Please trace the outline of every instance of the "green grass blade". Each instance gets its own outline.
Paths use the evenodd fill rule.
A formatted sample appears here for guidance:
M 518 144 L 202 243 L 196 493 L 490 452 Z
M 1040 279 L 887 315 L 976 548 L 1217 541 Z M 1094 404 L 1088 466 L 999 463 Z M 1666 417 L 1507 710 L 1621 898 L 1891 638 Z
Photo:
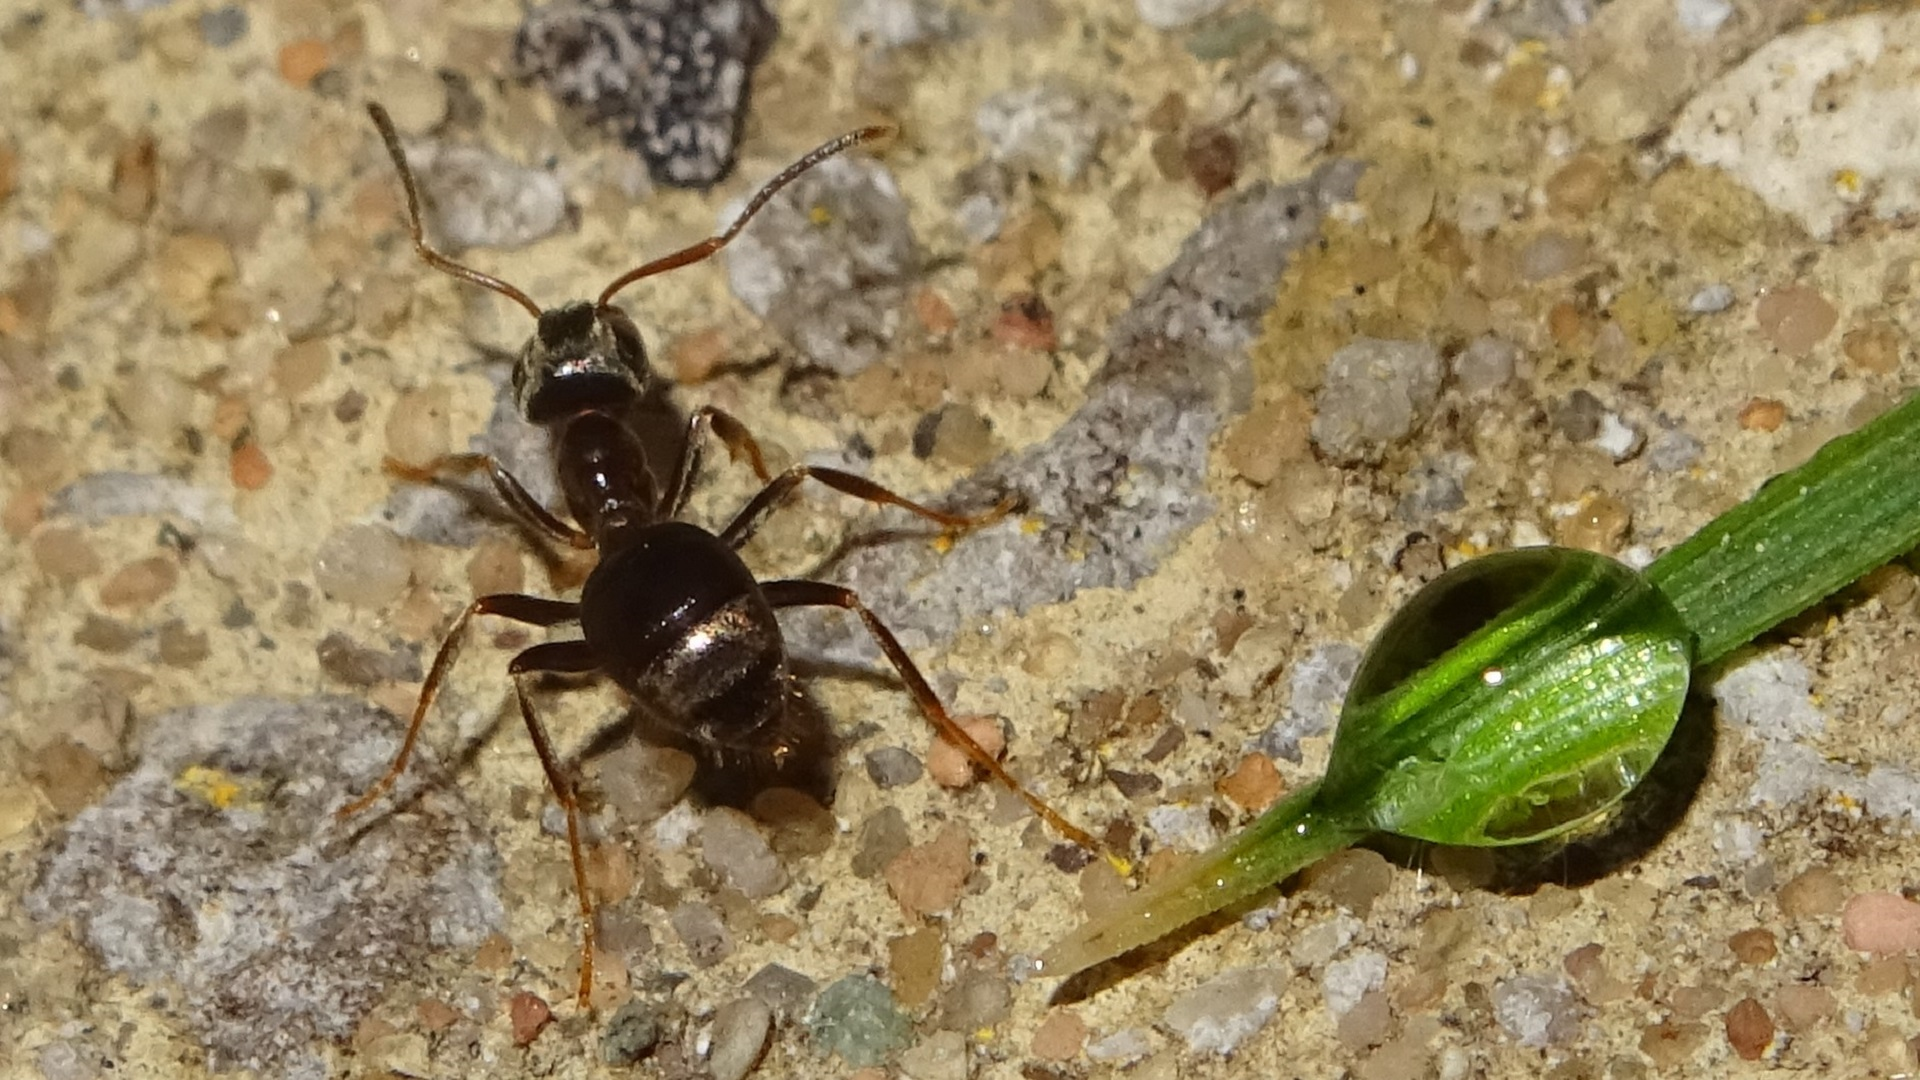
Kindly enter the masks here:
M 1719 517 L 1647 568 L 1647 577 L 1666 594 L 1697 637 L 1696 663 L 1709 663 L 1920 543 L 1920 394 L 1858 430 L 1829 442 L 1805 464 L 1768 482 L 1750 499 Z

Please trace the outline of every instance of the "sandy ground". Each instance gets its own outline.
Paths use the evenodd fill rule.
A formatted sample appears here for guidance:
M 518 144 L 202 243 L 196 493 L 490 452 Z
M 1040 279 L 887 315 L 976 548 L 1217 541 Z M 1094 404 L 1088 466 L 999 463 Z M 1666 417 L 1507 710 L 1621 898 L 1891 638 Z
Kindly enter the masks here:
M 19 1076 L 195 1076 L 208 1068 L 197 1025 L 165 983 L 135 986 L 20 905 L 67 824 L 131 767 L 156 717 L 251 695 L 355 694 L 404 715 L 418 671 L 343 686 L 316 655 L 327 634 L 420 657 L 477 587 L 567 588 L 507 531 L 469 550 L 405 541 L 342 599 L 315 584 L 322 543 L 388 504 L 383 453 L 463 448 L 495 408 L 486 350 L 518 347 L 522 311 L 419 267 L 404 244 L 392 174 L 360 102 L 434 100 L 443 70 L 463 77 L 448 136 L 559 174 L 574 216 L 533 246 L 467 256 L 545 300 L 588 292 L 637 259 L 704 235 L 725 202 L 833 132 L 880 120 L 904 129 L 885 152 L 955 328 L 924 310 L 875 369 L 854 379 L 798 373 L 794 353 L 731 298 L 720 268 L 685 269 L 625 297 L 661 365 L 704 376 L 676 397 L 735 411 L 785 460 L 866 443 L 868 473 L 909 493 L 940 493 L 992 456 L 1038 444 L 1074 414 L 1104 361 L 1106 328 L 1210 211 L 1188 137 L 1212 124 L 1237 148 L 1236 188 L 1295 181 L 1333 157 L 1367 164 L 1356 197 L 1290 265 L 1247 361 L 1252 378 L 1214 442 L 1203 490 L 1213 509 L 1130 585 L 946 628 L 914 649 L 954 707 L 1010 720 L 1009 762 L 1075 822 L 1164 848 L 1155 807 L 1198 808 L 1203 832 L 1249 816 L 1215 788 L 1289 706 L 1300 661 L 1331 644 L 1363 646 L 1436 561 L 1547 538 L 1637 558 L 1660 552 L 1775 473 L 1904 395 L 1917 379 L 1906 332 L 1912 243 L 1897 221 L 1854 220 L 1823 241 L 1719 172 L 1674 160 L 1661 147 L 1681 103 L 1805 11 L 1746 9 L 1696 47 L 1670 39 L 1674 4 L 1617 0 L 1593 26 L 1567 26 L 1557 5 L 1230 3 L 1238 35 L 1154 29 L 1111 0 L 955 4 L 952 33 L 884 55 L 844 36 L 835 4 L 785 5 L 781 34 L 757 76 L 737 173 L 713 193 L 652 189 L 632 155 L 508 76 L 514 3 L 255 4 L 232 44 L 208 44 L 203 3 L 89 15 L 52 0 L 0 14 L 0 408 L 7 544 L 0 552 L 0 1071 Z M 813 691 L 846 746 L 827 851 L 788 858 L 786 888 L 752 901 L 647 826 L 620 831 L 595 873 L 646 936 L 593 1016 L 571 1005 L 576 929 L 563 843 L 539 830 L 543 778 L 511 711 L 503 665 L 528 638 L 500 623 L 477 634 L 429 743 L 461 758 L 454 782 L 501 850 L 504 925 L 485 946 L 443 949 L 384 983 L 350 1033 L 300 1058 L 337 1075 L 601 1076 L 604 1023 L 629 996 L 664 1002 L 669 1044 L 639 1071 L 703 1072 L 715 1012 L 770 962 L 827 983 L 869 970 L 898 993 L 930 973 L 896 943 L 929 929 L 943 959 L 886 1076 L 1650 1076 L 1761 1071 L 1894 1076 L 1912 1071 L 1920 1002 L 1913 963 L 1847 951 L 1837 917 L 1848 894 L 1913 887 L 1911 822 L 1839 790 L 1756 805 L 1754 783 L 1781 767 L 1755 732 L 1720 724 L 1690 808 L 1596 882 L 1569 856 L 1543 854 L 1522 888 L 1487 888 L 1499 869 L 1475 854 L 1400 851 L 1267 901 L 1262 917 L 1189 935 L 1073 1002 L 1050 1003 L 1051 981 L 1011 979 L 1104 885 L 1048 861 L 1055 841 L 994 788 L 877 787 L 861 759 L 883 745 L 926 755 L 930 738 L 907 697 L 884 680 L 821 678 Z M 1920 760 L 1910 703 L 1920 685 L 1914 580 L 1896 567 L 1770 644 L 1811 670 L 1818 759 L 1853 773 Z M 1429 342 L 1452 358 L 1486 334 L 1518 347 L 1516 376 L 1478 388 L 1459 372 L 1376 464 L 1331 465 L 1302 439 L 1328 355 L 1359 335 Z M 998 239 L 969 240 L 953 210 L 986 149 L 973 114 L 993 94 L 1042 84 L 1070 90 L 1099 149 L 1077 174 L 1015 170 Z M 973 871 L 957 899 L 926 915 L 902 909 L 882 876 L 852 873 L 863 825 L 891 805 L 917 845 L 960 822 Z M 1210 978 L 1249 966 L 1276 969 L 1273 1016 L 1222 1058 L 1160 1024 L 1169 1005 Z M 74 518 L 54 495 L 79 479 L 115 471 L 170 477 L 224 510 Z M 769 525 L 748 556 L 771 573 L 812 565 L 862 521 L 823 496 Z M 1056 336 L 1044 389 L 1009 392 L 1002 302 L 1031 291 L 1045 301 Z M 1341 110 L 1324 144 L 1246 86 L 1282 55 L 1323 79 Z M 850 1075 L 853 1066 L 814 1051 L 804 1017 L 780 1017 L 755 1075 Z M 193 162 L 212 156 L 247 174 L 211 197 L 246 222 L 226 236 L 180 211 Z M 614 690 L 552 696 L 548 724 L 572 748 L 621 709 Z M 732 949 L 703 965 L 669 923 L 666 905 L 693 900 L 723 914 Z M 1727 1018 L 1751 997 L 1779 1031 L 1754 1062 L 1737 1055 Z M 553 1004 L 557 1024 L 517 1048 L 508 1000 L 521 991 Z M 695 512 L 718 515 L 751 492 L 740 470 L 717 469 Z M 1276 770 L 1285 789 L 1312 780 L 1328 745 L 1316 734 Z M 945 405 L 991 425 L 936 428 L 930 456 L 912 453 L 928 414 Z M 1378 956 L 1386 974 L 1343 998 L 1341 963 Z M 1760 301 L 1793 285 L 1818 294 L 1780 322 Z M 983 982 L 1011 990 L 1005 1010 L 959 1001 Z M 1714 282 L 1731 287 L 1724 311 L 1688 308 Z M 1610 453 L 1607 422 L 1634 429 L 1638 445 Z M 1423 496 L 1436 473 L 1457 480 L 1457 499 Z M 699 371 L 716 341 L 738 363 Z M 1654 453 L 1677 430 L 1698 453 Z

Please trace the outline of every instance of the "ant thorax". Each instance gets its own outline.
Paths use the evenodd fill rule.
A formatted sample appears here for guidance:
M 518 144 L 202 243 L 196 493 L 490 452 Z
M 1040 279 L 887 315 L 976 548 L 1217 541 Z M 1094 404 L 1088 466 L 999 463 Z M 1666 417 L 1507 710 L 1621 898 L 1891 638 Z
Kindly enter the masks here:
M 653 377 L 637 327 L 625 313 L 614 306 L 574 301 L 540 312 L 536 332 L 522 348 L 512 376 L 515 399 L 523 416 L 534 424 L 548 424 L 584 409 L 623 409 L 644 395 Z

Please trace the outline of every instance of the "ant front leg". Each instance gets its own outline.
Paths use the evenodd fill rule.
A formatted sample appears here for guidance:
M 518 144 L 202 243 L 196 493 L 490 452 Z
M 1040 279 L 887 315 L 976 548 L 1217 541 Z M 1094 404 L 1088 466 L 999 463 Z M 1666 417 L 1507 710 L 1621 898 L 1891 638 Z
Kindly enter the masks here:
M 677 519 L 681 517 L 698 476 L 702 457 L 701 446 L 703 433 L 710 431 L 723 441 L 734 461 L 745 455 L 763 485 L 773 480 L 760 445 L 744 424 L 729 414 L 713 406 L 703 406 L 695 411 L 690 420 L 670 488 L 662 504 L 667 508 L 666 518 Z
M 448 476 L 466 476 L 478 472 L 486 472 L 498 496 L 519 519 L 557 541 L 579 550 L 589 550 L 595 546 L 591 535 L 562 521 L 541 505 L 497 459 L 487 454 L 467 453 L 440 456 L 422 465 L 413 465 L 392 457 L 384 458 L 383 467 L 389 475 L 414 483 L 433 484 Z
M 1021 798 L 1041 818 L 1070 841 L 1093 853 L 1105 851 L 1089 833 L 1075 826 L 1006 771 L 1002 764 L 956 723 L 896 637 L 852 590 L 823 582 L 803 580 L 782 580 L 762 583 L 762 591 L 772 608 L 815 607 L 835 607 L 855 613 L 891 663 L 924 716 L 942 736 L 962 750 L 972 761 Z
M 944 526 L 944 535 L 949 538 L 996 522 L 1021 508 L 1025 501 L 1017 495 L 1008 495 L 983 512 L 969 515 L 941 511 L 910 500 L 864 477 L 836 469 L 799 464 L 786 470 L 762 489 L 720 534 L 722 540 L 737 550 L 748 542 L 768 515 L 791 495 L 800 484 L 811 478 L 835 490 L 868 502 L 897 507 Z

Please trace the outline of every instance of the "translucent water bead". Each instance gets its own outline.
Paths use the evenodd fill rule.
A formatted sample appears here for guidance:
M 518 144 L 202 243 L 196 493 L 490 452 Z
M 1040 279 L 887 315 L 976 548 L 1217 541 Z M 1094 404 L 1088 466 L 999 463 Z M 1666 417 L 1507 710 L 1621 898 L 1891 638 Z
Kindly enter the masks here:
M 1605 812 L 1638 783 L 1670 738 L 1686 697 L 1692 663 L 1692 638 L 1672 604 L 1637 571 L 1606 557 L 1582 550 L 1542 547 L 1495 554 L 1460 566 L 1425 586 L 1386 626 L 1363 657 L 1344 704 L 1321 797 L 1363 801 L 1372 828 L 1452 846 L 1529 843 L 1565 832 Z

